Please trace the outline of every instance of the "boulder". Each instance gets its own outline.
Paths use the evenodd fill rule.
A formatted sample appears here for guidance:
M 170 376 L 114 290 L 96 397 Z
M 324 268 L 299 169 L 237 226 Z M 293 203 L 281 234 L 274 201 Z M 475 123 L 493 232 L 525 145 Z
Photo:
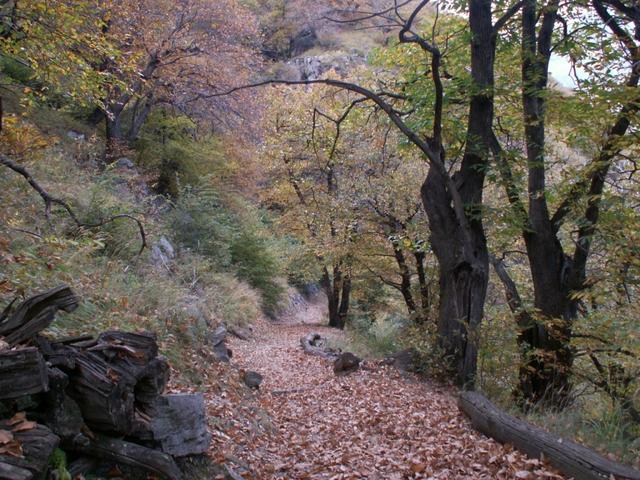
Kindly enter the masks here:
M 207 452 L 210 442 L 210 435 L 207 429 L 206 414 L 204 398 L 202 394 L 171 394 L 160 397 L 154 406 L 154 413 L 151 423 L 151 428 L 154 440 L 160 443 L 163 452 L 177 457 L 202 454 Z
M 209 335 L 209 343 L 217 359 L 223 362 L 229 362 L 232 355 L 231 351 L 226 345 L 227 328 L 223 325 L 221 325 L 216 328 L 216 330 Z
M 344 352 L 335 360 L 333 370 L 336 375 L 347 375 L 358 370 L 358 369 L 362 360 L 350 352 Z

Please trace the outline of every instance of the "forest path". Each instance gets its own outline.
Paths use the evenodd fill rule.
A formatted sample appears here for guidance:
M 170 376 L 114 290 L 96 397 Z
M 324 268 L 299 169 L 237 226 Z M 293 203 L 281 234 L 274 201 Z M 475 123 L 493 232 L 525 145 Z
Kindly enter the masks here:
M 256 435 L 234 454 L 246 465 L 253 476 L 248 478 L 275 479 L 351 479 L 389 480 L 414 478 L 435 479 L 526 479 L 563 478 L 549 472 L 538 460 L 532 460 L 475 432 L 458 410 L 453 392 L 419 381 L 415 377 L 402 374 L 391 367 L 382 367 L 367 361 L 362 369 L 345 377 L 335 377 L 329 361 L 303 353 L 299 343 L 300 337 L 315 330 L 327 337 L 341 337 L 341 332 L 316 325 L 289 323 L 265 322 L 255 326 L 253 339 L 245 342 L 235 338 L 230 342 L 234 362 L 242 368 L 259 372 L 265 377 L 257 397 L 261 409 L 270 417 L 267 433 Z

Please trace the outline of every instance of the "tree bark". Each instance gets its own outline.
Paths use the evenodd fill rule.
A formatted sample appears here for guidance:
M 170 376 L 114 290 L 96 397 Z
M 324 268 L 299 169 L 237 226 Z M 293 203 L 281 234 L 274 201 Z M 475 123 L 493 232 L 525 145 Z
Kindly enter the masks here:
M 426 256 L 424 252 L 420 251 L 421 252 L 416 251 L 414 254 L 417 274 L 418 272 L 418 278 L 420 291 L 421 307 L 421 313 L 417 319 L 419 324 L 425 324 L 429 319 L 431 315 L 431 299 L 430 290 L 425 268 L 425 262 Z
M 523 231 L 534 289 L 534 303 L 538 317 L 520 332 L 519 339 L 521 344 L 522 364 L 520 369 L 519 394 L 524 407 L 534 404 L 560 408 L 566 404 L 571 388 L 569 379 L 574 357 L 569 346 L 571 336 L 572 322 L 576 314 L 575 306 L 569 299 L 568 275 L 571 269 L 571 262 L 565 254 L 550 216 L 546 197 L 545 160 L 545 114 L 546 100 L 543 92 L 547 87 L 552 35 L 557 16 L 558 1 L 554 0 L 544 11 L 539 31 L 535 30 L 539 14 L 537 0 L 525 0 L 523 5 L 522 26 L 522 97 L 528 170 L 529 222 Z
M 469 18 L 471 33 L 471 58 L 472 74 L 476 92 L 471 99 L 468 119 L 466 148 L 460 169 L 453 177 L 453 182 L 466 210 L 465 215 L 466 223 L 462 222 L 452 205 L 452 193 L 442 171 L 432 167 L 423 185 L 421 195 L 428 218 L 431 232 L 431 243 L 440 267 L 440 298 L 438 328 L 439 343 L 456 374 L 457 384 L 473 389 L 477 365 L 477 330 L 482 320 L 488 282 L 488 253 L 482 221 L 481 204 L 494 112 L 494 70 L 496 35 L 494 30 L 490 0 L 469 0 Z M 444 163 L 444 152 L 440 144 L 436 146 Z
M 587 480 L 599 480 L 611 478 L 630 480 L 640 480 L 640 471 L 611 461 L 592 450 L 568 440 L 560 438 L 550 433 L 507 414 L 497 408 L 484 396 L 475 392 L 461 392 L 458 404 L 460 409 L 470 417 L 474 428 L 502 443 L 512 445 L 532 458 L 544 458 L 568 477 Z
M 324 266 L 322 285 L 328 300 L 329 322 L 330 327 L 341 329 L 345 327 L 350 304 L 351 282 L 350 276 L 343 273 L 339 264 L 333 266 L 333 275 L 330 274 L 328 268 Z

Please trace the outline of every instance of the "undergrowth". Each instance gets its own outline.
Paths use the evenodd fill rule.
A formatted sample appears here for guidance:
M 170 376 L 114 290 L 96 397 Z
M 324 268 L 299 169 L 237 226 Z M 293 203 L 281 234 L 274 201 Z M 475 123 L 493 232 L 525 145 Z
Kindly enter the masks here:
M 287 255 L 274 250 L 284 245 L 268 236 L 258 214 L 250 215 L 240 212 L 239 204 L 257 210 L 250 202 L 242 200 L 230 185 L 217 185 L 212 178 L 200 178 L 194 187 L 182 186 L 177 200 L 170 201 L 153 193 L 149 187 L 158 171 L 153 169 L 97 168 L 101 154 L 98 142 L 85 127 L 85 141 L 70 141 L 66 129 L 76 129 L 77 121 L 49 111 L 44 115 L 8 115 L 2 135 L 3 152 L 25 166 L 49 193 L 68 201 L 82 222 L 97 223 L 113 215 L 127 213 L 141 220 L 146 230 L 148 247 L 140 255 L 141 239 L 136 223 L 124 217 L 99 228 L 79 229 L 62 209 L 55 207 L 47 221 L 41 199 L 23 178 L 4 168 L 0 177 L 0 189 L 3 207 L 0 216 L 0 308 L 16 297 L 23 298 L 64 283 L 70 285 L 81 297 L 80 307 L 72 313 L 59 315 L 47 333 L 56 336 L 98 332 L 109 329 L 148 330 L 156 333 L 162 350 L 177 372 L 198 379 L 196 354 L 206 344 L 208 332 L 218 324 L 243 325 L 252 323 L 264 313 L 273 313 L 280 300 L 280 260 Z M 167 264 L 153 263 L 150 248 L 162 236 L 169 238 L 178 255 Z M 204 148 L 213 148 L 219 144 L 207 138 L 204 144 L 193 146 L 191 151 L 201 154 Z M 226 163 L 221 151 L 210 152 L 210 162 Z M 149 151 L 145 151 L 146 161 L 153 166 Z M 202 195 L 206 192 L 218 192 L 213 198 Z M 186 169 L 194 166 L 190 159 Z

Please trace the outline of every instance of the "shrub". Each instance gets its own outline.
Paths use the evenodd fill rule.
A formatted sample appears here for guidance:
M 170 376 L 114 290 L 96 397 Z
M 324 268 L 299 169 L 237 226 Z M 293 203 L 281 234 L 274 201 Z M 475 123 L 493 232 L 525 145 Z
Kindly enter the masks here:
M 211 188 L 196 190 L 188 187 L 182 193 L 170 217 L 169 224 L 174 240 L 178 243 L 209 258 L 217 267 L 228 267 L 231 263 L 230 245 L 235 234 L 232 216 L 224 207 L 216 191 Z
M 281 299 L 285 289 L 277 280 L 280 275 L 279 263 L 267 240 L 256 233 L 251 231 L 242 231 L 234 239 L 230 249 L 232 262 L 236 269 L 239 277 L 261 293 L 263 309 L 266 314 L 272 317 L 276 314 Z

